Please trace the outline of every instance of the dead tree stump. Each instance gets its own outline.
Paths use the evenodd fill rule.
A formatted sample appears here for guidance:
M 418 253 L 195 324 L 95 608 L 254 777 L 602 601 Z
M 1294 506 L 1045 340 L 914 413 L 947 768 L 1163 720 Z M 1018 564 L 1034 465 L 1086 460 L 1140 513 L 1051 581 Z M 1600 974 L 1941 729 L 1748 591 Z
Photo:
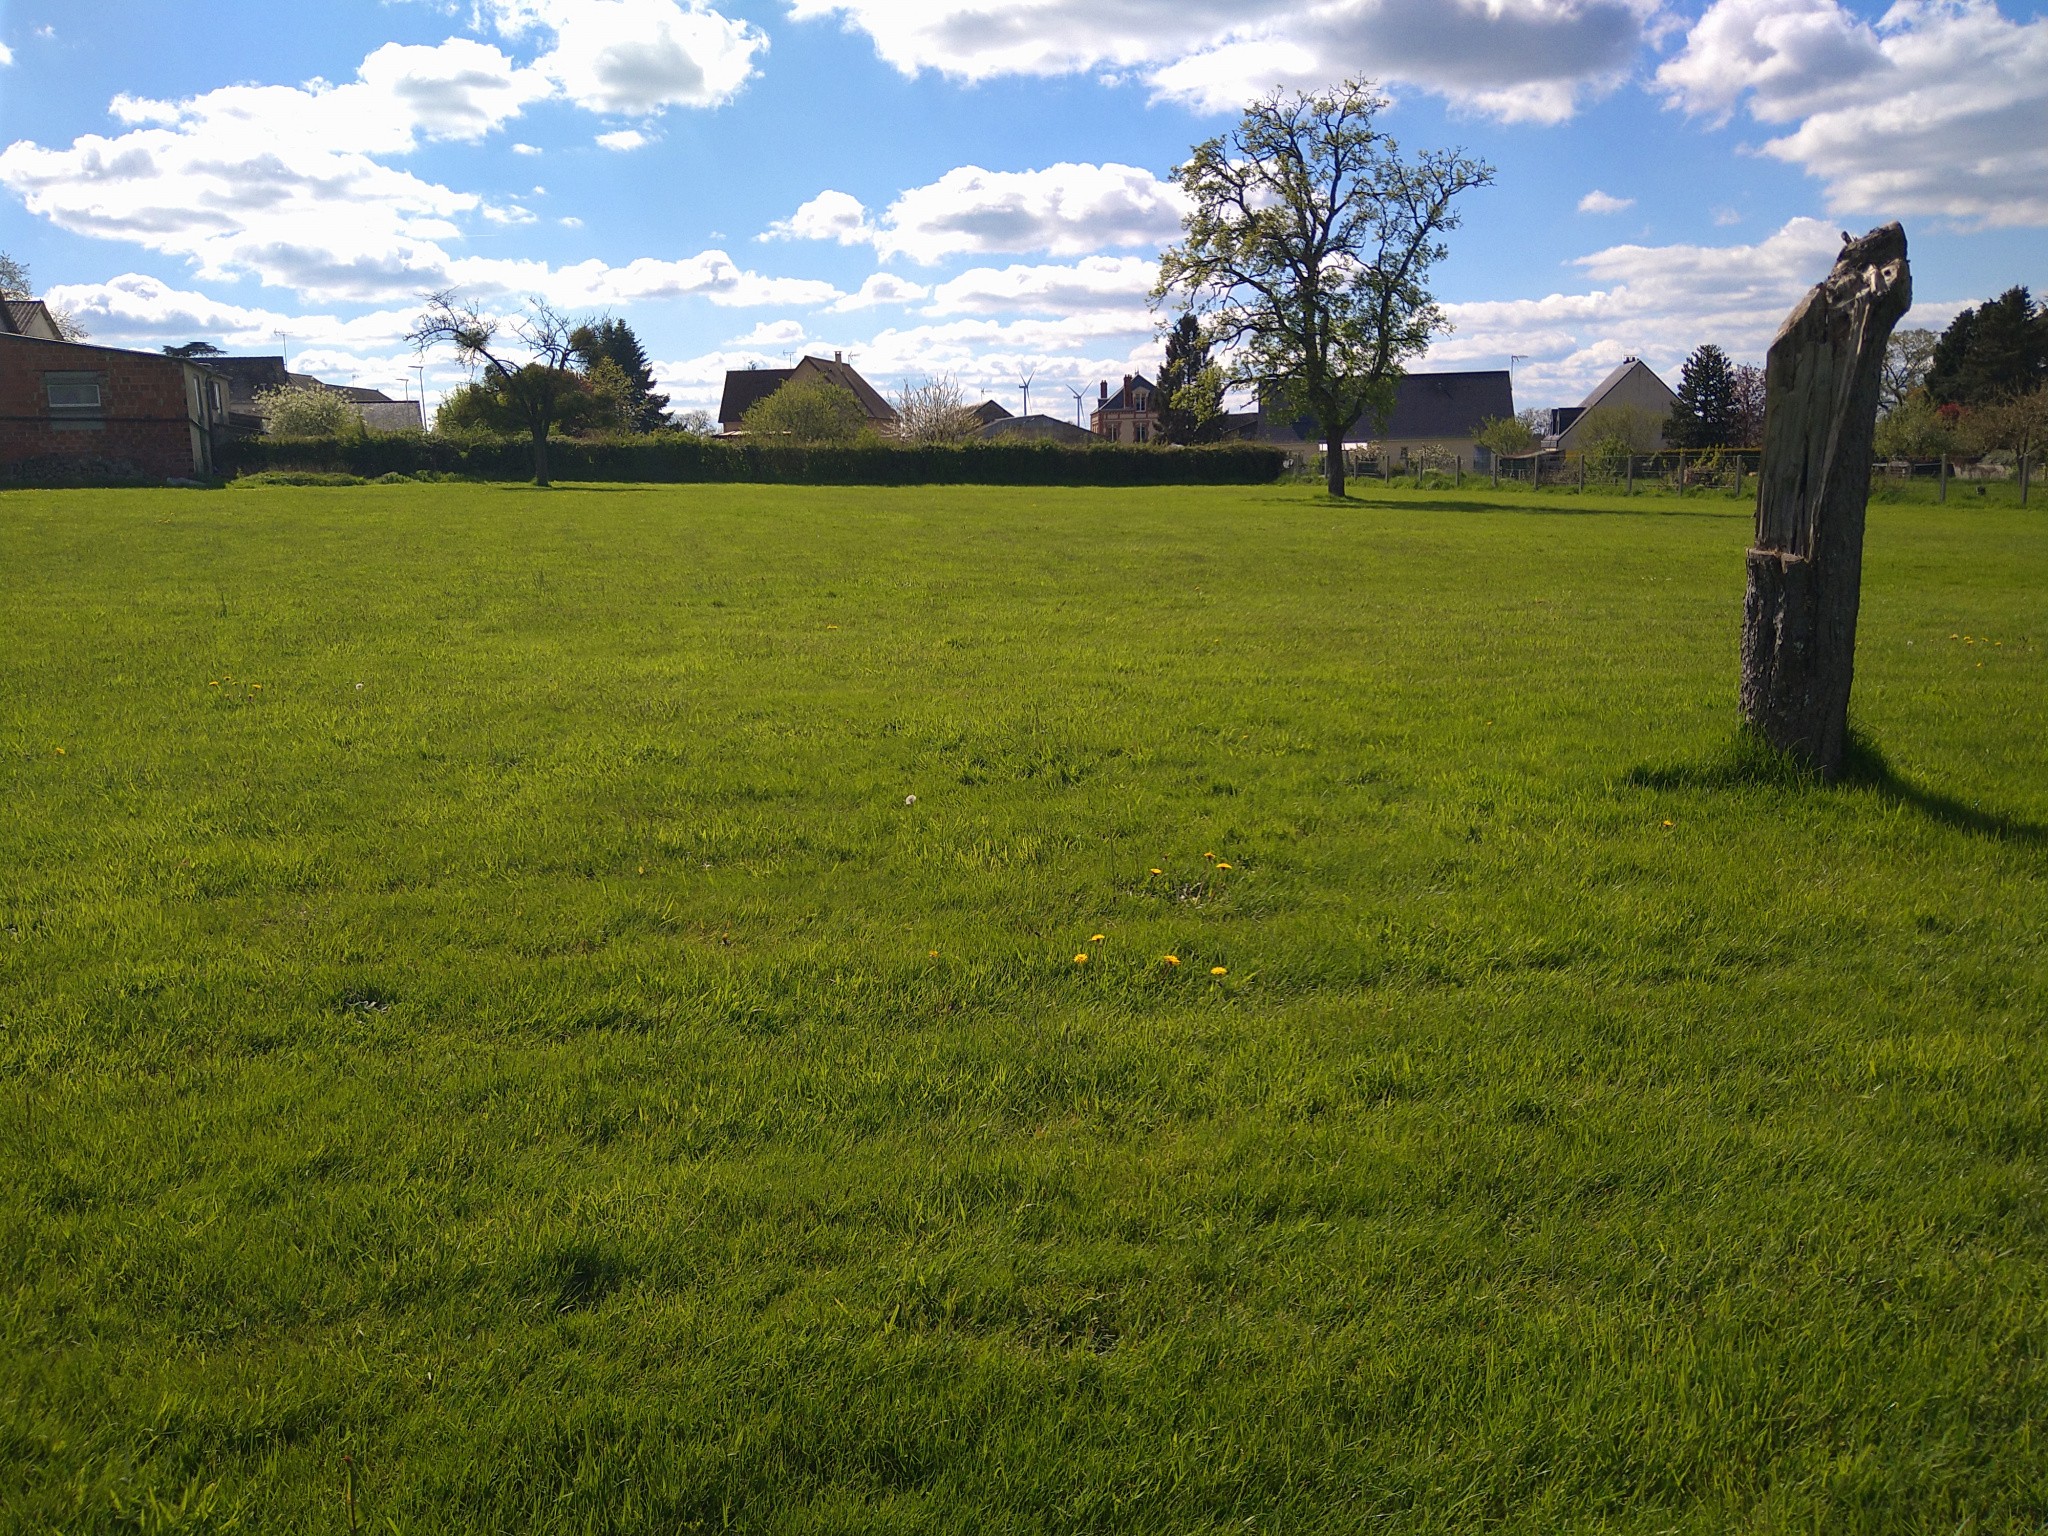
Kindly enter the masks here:
M 1862 556 L 1881 368 L 1888 338 L 1912 301 L 1905 231 L 1895 222 L 1846 243 L 1830 275 L 1804 297 L 1782 326 L 1768 355 L 1764 447 L 1760 467 L 1755 546 L 1748 552 L 1740 709 L 1745 722 L 1775 746 L 1832 780 L 1843 771 L 1854 660 Z

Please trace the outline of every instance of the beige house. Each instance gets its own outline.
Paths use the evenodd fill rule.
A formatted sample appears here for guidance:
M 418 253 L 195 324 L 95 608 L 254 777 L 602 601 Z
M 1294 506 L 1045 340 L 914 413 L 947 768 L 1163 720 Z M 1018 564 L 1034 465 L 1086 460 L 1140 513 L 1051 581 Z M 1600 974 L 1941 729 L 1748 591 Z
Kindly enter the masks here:
M 1597 411 L 1632 411 L 1645 418 L 1653 440 L 1641 445 L 1642 451 L 1661 450 L 1665 445 L 1663 427 L 1673 405 L 1677 403 L 1677 394 L 1652 370 L 1638 358 L 1627 358 L 1577 406 L 1551 410 L 1551 430 L 1544 446 L 1551 450 L 1565 452 L 1582 450 L 1586 445 L 1581 428 L 1587 417 Z

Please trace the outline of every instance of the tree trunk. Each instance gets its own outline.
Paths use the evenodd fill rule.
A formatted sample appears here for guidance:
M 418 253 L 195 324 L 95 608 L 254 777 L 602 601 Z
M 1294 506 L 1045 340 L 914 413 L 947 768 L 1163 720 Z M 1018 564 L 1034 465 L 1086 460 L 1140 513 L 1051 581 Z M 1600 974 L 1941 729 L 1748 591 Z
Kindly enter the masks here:
M 1326 483 L 1328 495 L 1341 500 L 1346 497 L 1346 467 L 1344 455 L 1344 439 L 1349 427 L 1349 423 L 1332 431 L 1329 423 L 1324 423 L 1326 449 Z
M 1890 224 L 1846 245 L 1827 279 L 1808 293 L 1782 326 L 1769 352 L 1764 447 L 1760 467 L 1755 546 L 1749 551 L 1742 654 L 1741 712 L 1745 722 L 1776 747 L 1833 780 L 1841 774 L 1845 756 L 1860 590 L 1860 571 L 1881 368 L 1888 338 L 1912 301 L 1906 238 L 1900 225 Z
M 548 433 L 544 427 L 535 430 L 532 434 L 532 445 L 534 472 L 534 484 L 545 489 L 551 485 L 548 461 Z

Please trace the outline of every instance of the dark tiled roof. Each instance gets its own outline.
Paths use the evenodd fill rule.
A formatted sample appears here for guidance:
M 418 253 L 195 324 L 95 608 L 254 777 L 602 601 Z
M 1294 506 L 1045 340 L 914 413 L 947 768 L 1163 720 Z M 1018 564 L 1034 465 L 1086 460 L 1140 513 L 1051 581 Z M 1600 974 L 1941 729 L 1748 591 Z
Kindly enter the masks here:
M 728 370 L 717 420 L 728 429 L 739 427 L 747 411 L 799 375 L 817 378 L 853 393 L 871 422 L 892 423 L 898 418 L 895 409 L 855 370 L 843 361 L 806 357 L 791 369 Z
M 1160 406 L 1157 387 L 1142 375 L 1134 375 L 1129 378 L 1124 387 L 1096 406 L 1096 411 L 1156 411 Z M 1142 397 L 1144 404 L 1139 404 L 1128 398 L 1135 395 Z
M 851 366 L 838 359 L 831 361 L 805 356 L 792 373 L 815 375 L 854 394 L 871 421 L 894 424 L 898 412 Z
M 718 418 L 721 423 L 729 427 L 737 427 L 749 409 L 771 394 L 792 376 L 794 369 L 749 369 L 727 371 Z
M 1511 376 L 1507 371 L 1411 374 L 1401 380 L 1396 406 L 1384 432 L 1378 435 L 1396 441 L 1423 439 L 1462 439 L 1474 437 L 1484 420 L 1514 416 Z
M 284 359 L 278 356 L 212 357 L 201 361 L 228 379 L 230 409 L 253 410 L 254 396 L 262 391 L 286 387 L 298 381 L 286 370 Z
M 1484 420 L 1514 416 L 1511 376 L 1507 371 L 1477 371 L 1471 372 L 1406 374 L 1399 381 L 1395 407 L 1383 431 L 1368 419 L 1354 427 L 1354 439 L 1402 441 L 1438 439 L 1470 439 Z M 1262 399 L 1260 436 L 1267 441 L 1318 441 L 1320 428 L 1306 416 L 1291 421 L 1272 413 Z
M 1034 413 L 1027 416 L 1006 416 L 983 426 L 977 436 L 984 440 L 1041 441 L 1083 445 L 1103 441 L 1094 434 L 1063 419 L 1043 414 Z
M 31 299 L 8 299 L 0 302 L 0 333 L 16 335 L 38 339 L 60 339 L 54 318 L 43 301 Z
M 1012 414 L 995 400 L 991 399 L 972 409 L 969 413 L 980 425 L 987 426 L 1008 419 L 1013 419 Z

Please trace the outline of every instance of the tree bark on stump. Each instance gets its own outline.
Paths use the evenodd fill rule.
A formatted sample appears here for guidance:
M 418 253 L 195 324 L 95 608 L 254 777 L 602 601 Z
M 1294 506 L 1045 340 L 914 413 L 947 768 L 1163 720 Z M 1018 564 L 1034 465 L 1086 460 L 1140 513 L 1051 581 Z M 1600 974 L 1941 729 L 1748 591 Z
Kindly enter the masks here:
M 1742 660 L 1741 712 L 1745 722 L 1776 747 L 1832 780 L 1841 776 L 1846 752 L 1865 524 L 1881 369 L 1890 333 L 1912 303 L 1906 236 L 1896 222 L 1846 243 L 1827 279 L 1810 291 L 1783 324 L 1768 354 L 1764 447 L 1760 466 L 1755 545 L 1748 553 Z

